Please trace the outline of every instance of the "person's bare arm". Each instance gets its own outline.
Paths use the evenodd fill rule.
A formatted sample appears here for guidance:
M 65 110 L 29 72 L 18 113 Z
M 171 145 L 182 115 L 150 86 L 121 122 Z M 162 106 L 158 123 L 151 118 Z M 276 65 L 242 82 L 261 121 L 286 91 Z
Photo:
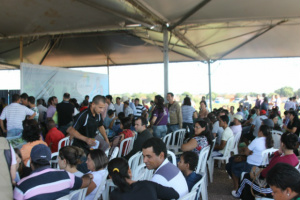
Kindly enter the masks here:
M 223 150 L 226 145 L 227 141 L 221 140 L 221 144 L 219 145 L 216 144 L 214 150 Z
M 85 136 L 84 136 L 77 131 L 74 127 L 70 127 L 67 129 L 67 133 L 69 133 L 70 137 L 70 139 L 74 137 L 75 138 L 81 140 L 85 142 L 90 146 L 92 146 L 96 145 L 95 140 L 94 138 L 89 138 Z
M 193 114 L 193 118 L 196 119 L 198 118 L 198 114 L 196 110 Z
M 33 119 L 35 117 L 36 113 L 34 112 L 35 113 L 27 118 L 29 119 Z
M 83 175 L 81 179 L 82 179 L 82 183 L 81 188 L 85 188 L 90 186 L 93 181 L 93 175 L 91 174 L 86 174 L 84 175 Z
M 112 129 L 116 119 L 118 119 L 117 115 L 116 117 L 114 117 L 110 124 L 108 128 L 111 129 Z
M 153 116 L 151 122 L 150 120 L 150 124 L 152 127 L 155 122 L 157 118 L 156 116 Z
M 181 149 L 183 152 L 190 151 L 191 151 L 197 147 L 198 145 L 196 140 L 194 139 L 190 139 L 189 142 L 188 142 L 184 144 L 182 144 Z
M 0 125 L 3 132 L 6 133 L 7 131 L 4 126 L 3 120 L 0 119 Z

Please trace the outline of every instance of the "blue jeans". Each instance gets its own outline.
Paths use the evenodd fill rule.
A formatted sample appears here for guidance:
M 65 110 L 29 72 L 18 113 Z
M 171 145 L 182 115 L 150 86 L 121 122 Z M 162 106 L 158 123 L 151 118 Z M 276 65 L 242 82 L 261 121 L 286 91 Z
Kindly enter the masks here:
M 158 126 L 153 126 L 153 136 L 159 138 L 161 138 L 165 136 L 167 132 L 167 126 L 165 125 L 160 125 Z
M 22 131 L 24 130 L 20 129 L 10 129 L 12 130 L 8 130 L 7 133 L 7 138 L 13 138 L 11 137 L 15 138 L 23 136 L 22 135 Z
M 173 131 L 179 130 L 179 125 L 177 124 L 173 125 L 168 125 L 168 133 L 175 132 Z

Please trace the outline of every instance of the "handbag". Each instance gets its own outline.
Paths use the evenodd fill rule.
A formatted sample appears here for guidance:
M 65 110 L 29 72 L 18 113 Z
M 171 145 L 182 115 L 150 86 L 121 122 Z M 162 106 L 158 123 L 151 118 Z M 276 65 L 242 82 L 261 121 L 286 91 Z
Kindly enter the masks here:
M 258 195 L 254 194 L 253 190 L 253 186 L 254 182 L 258 187 L 259 185 L 259 188 L 265 188 L 267 185 L 266 179 L 265 178 L 263 179 L 260 178 L 260 175 L 261 171 L 265 168 L 260 168 L 256 166 L 253 166 L 250 172 L 250 176 L 252 180 L 251 188 L 251 192 L 254 197 Z M 259 194 L 261 195 L 266 196 L 266 194 L 262 193 Z

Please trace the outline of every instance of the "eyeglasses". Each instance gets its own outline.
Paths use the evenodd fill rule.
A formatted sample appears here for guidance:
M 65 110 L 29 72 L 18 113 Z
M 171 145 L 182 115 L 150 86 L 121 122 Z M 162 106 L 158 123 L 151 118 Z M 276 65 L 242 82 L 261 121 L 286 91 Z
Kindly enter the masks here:
M 202 127 L 200 126 L 194 126 L 195 129 L 200 129 Z

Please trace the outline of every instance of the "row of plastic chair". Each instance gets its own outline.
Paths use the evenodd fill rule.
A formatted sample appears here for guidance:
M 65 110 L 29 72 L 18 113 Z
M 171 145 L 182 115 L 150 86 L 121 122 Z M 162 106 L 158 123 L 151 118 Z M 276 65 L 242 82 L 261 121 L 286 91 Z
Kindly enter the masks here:
M 176 153 L 175 154 L 179 152 L 179 150 L 181 147 L 183 143 L 185 137 L 186 131 L 185 129 L 180 129 L 178 130 L 168 134 L 164 137 L 162 139 L 166 145 L 166 146 L 168 150 L 172 150 Z M 172 137 L 172 141 L 171 139 Z
M 87 189 L 88 188 L 85 188 L 81 189 L 73 191 L 69 194 L 59 198 L 59 199 L 56 200 L 69 200 L 73 199 L 84 200 L 86 195 Z

